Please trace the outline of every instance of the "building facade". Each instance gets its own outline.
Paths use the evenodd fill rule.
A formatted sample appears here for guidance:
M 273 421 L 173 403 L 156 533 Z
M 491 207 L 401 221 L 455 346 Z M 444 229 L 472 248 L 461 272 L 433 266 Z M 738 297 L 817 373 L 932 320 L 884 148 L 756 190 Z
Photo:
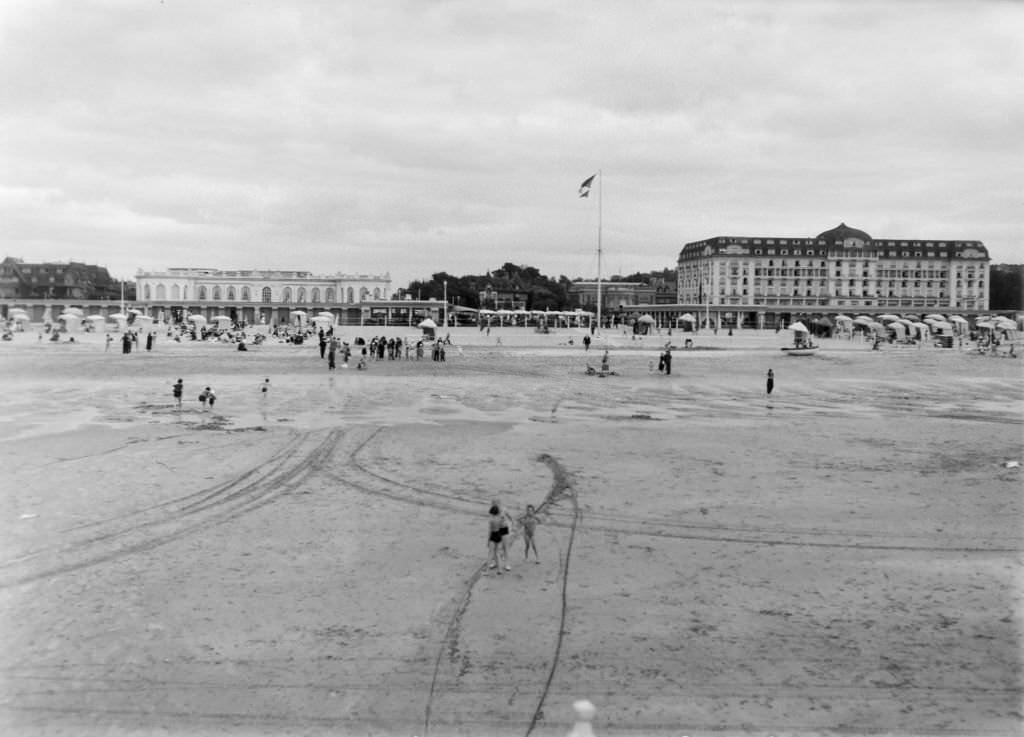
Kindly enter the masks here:
M 112 300 L 121 298 L 121 283 L 113 279 L 105 267 L 77 262 L 26 262 L 20 258 L 7 257 L 0 264 L 0 299 L 55 299 Z
M 685 244 L 677 261 L 678 302 L 689 304 L 804 309 L 814 311 L 872 309 L 915 311 L 933 310 L 987 311 L 989 302 L 989 255 L 981 241 L 941 240 L 916 240 L 875 238 L 844 223 L 813 238 L 720 236 Z
M 139 271 L 136 276 L 136 305 L 170 310 L 174 314 L 185 311 L 191 314 L 220 313 L 252 323 L 276 321 L 289 310 L 330 311 L 339 313 L 359 308 L 363 303 L 391 299 L 391 275 L 317 275 L 307 271 L 254 270 L 224 270 L 197 268 L 172 268 L 158 272 Z
M 641 282 L 601 281 L 600 287 L 601 312 L 607 314 L 621 310 L 626 310 L 634 306 L 657 303 L 658 287 Z M 596 311 L 598 295 L 598 281 L 573 281 L 567 289 L 571 302 L 579 304 L 585 310 Z

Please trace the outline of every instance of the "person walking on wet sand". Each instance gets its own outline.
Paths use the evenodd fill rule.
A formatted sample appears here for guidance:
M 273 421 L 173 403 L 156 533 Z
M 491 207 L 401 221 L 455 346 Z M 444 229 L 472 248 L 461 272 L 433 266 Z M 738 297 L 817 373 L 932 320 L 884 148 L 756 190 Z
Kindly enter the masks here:
M 533 550 L 535 557 L 535 563 L 540 564 L 539 557 L 535 542 L 535 532 L 539 519 L 536 515 L 534 505 L 527 505 L 526 514 L 520 519 L 523 529 L 525 549 L 524 559 L 528 561 L 530 549 Z
M 774 374 L 772 369 L 769 369 L 767 373 L 766 384 L 766 393 L 770 396 L 773 390 L 774 386 Z

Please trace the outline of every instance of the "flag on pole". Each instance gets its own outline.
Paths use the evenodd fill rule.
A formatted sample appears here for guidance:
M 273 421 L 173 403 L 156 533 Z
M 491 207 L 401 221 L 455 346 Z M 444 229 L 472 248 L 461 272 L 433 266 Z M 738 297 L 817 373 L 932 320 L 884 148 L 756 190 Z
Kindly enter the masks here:
M 588 197 L 591 187 L 592 183 L 596 176 L 596 174 L 583 181 L 579 189 L 579 197 L 583 198 Z

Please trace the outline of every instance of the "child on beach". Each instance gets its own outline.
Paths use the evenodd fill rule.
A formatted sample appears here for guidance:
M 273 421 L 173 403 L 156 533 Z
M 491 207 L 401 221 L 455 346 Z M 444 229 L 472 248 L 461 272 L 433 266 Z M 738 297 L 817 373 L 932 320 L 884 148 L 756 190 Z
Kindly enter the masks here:
M 534 505 L 527 505 L 526 509 L 526 513 L 521 519 L 523 530 L 525 549 L 524 559 L 528 560 L 529 553 L 532 547 L 535 557 L 535 563 L 539 564 L 539 554 L 536 547 L 535 540 L 535 532 L 539 519 L 536 515 Z

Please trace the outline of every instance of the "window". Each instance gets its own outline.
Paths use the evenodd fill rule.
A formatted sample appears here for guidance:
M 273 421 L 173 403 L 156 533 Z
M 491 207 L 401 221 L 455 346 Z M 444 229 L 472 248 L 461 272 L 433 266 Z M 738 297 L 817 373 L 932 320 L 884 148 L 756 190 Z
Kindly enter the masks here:
M 233 286 L 229 286 L 227 289 L 227 299 L 230 301 L 234 301 L 236 298 L 236 294 L 235 290 Z
M 319 288 L 313 288 L 311 291 L 311 301 L 315 304 L 320 302 L 320 292 Z
M 264 287 L 261 292 L 261 301 L 264 303 L 270 303 L 272 300 L 272 291 L 270 287 Z
M 151 294 L 150 285 L 146 284 L 144 288 L 144 297 L 147 301 L 151 299 Z
M 299 287 L 297 291 L 297 302 L 302 303 L 306 302 L 306 291 L 304 287 Z
M 198 293 L 198 299 L 201 301 L 205 301 L 207 292 L 205 286 L 200 286 Z
M 241 297 L 242 301 L 247 301 L 245 302 L 251 301 L 250 288 L 246 286 L 241 288 Z
M 335 293 L 333 288 L 327 288 L 325 291 L 325 302 L 332 305 L 335 301 Z
M 292 292 L 290 287 L 285 287 L 282 292 L 282 302 L 289 303 L 292 301 Z

